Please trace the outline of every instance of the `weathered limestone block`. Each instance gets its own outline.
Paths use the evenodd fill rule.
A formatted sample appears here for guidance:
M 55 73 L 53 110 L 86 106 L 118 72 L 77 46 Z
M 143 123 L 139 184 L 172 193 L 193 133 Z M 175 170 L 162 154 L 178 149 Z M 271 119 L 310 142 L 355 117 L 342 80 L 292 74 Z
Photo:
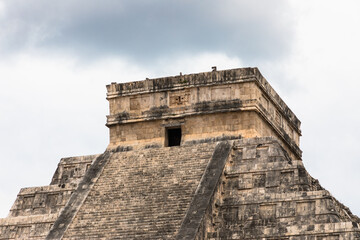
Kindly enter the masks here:
M 25 188 L 21 189 L 8 217 L 0 220 L 0 239 L 139 239 L 252 240 L 256 239 L 277 240 L 360 240 L 360 220 L 346 207 L 340 203 L 313 178 L 307 172 L 302 162 L 299 141 L 301 135 L 300 122 L 256 68 L 247 68 L 219 71 L 215 68 L 213 72 L 175 76 L 128 83 L 113 83 L 107 86 L 107 97 L 110 107 L 106 122 L 110 132 L 110 144 L 103 154 L 61 159 L 49 186 Z
M 53 185 L 59 184 L 58 185 L 63 187 L 68 183 L 72 183 L 76 185 L 82 178 L 92 163 L 99 155 L 88 155 L 90 156 L 85 156 L 65 158 L 61 159 L 55 172 L 53 176 L 52 180 L 50 184 Z
M 214 143 L 205 143 L 192 146 L 165 148 L 153 148 L 141 150 L 115 153 L 109 160 L 102 173 L 65 233 L 63 239 L 85 238 L 90 239 L 100 238 L 135 239 L 174 239 L 176 233 L 184 216 L 214 149 Z
M 300 122 L 296 117 L 261 75 L 257 68 L 244 68 L 221 71 L 216 71 L 205 73 L 184 75 L 127 83 L 113 83 L 107 86 L 108 92 L 107 96 L 110 106 L 110 114 L 107 118 L 107 125 L 110 130 L 110 141 L 109 148 L 115 148 L 119 145 L 130 145 L 134 147 L 149 145 L 164 146 L 166 135 L 166 121 L 173 119 L 182 119 L 181 129 L 184 133 L 184 142 L 208 138 L 214 138 L 222 136 L 240 136 L 244 138 L 271 136 L 277 137 L 279 141 L 285 148 L 289 149 L 288 154 L 301 158 L 301 152 L 299 148 Z
M 217 190 L 208 209 L 198 233 L 202 237 L 197 239 L 333 239 L 360 239 L 360 219 L 353 214 L 335 199 L 314 180 L 305 170 L 301 161 L 292 160 L 276 139 L 266 138 L 235 140 L 232 152 L 227 162 Z
M 25 188 L 21 189 L 13 205 L 7 218 L 0 219 L 0 239 L 44 239 L 61 211 L 67 203 L 76 188 L 79 181 L 85 174 L 91 164 L 98 155 L 93 155 L 87 156 L 65 158 L 61 159 L 57 169 L 53 176 L 50 186 L 35 187 Z
M 35 215 L 40 214 L 46 214 L 58 212 L 66 203 L 70 196 L 72 192 L 75 188 L 72 186 L 68 186 L 63 188 L 56 185 L 50 185 L 50 186 L 27 188 L 21 189 L 13 206 L 10 211 L 9 215 L 10 217 L 23 216 Z

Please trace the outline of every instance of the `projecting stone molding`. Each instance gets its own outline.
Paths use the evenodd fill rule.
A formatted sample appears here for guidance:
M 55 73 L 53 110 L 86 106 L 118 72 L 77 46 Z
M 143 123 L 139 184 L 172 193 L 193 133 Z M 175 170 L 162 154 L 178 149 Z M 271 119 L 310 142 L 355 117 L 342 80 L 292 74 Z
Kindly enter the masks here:
M 360 219 L 339 202 L 306 171 L 301 158 L 300 141 L 300 122 L 256 68 L 246 68 L 218 71 L 214 68 L 212 72 L 175 76 L 128 83 L 113 83 L 107 86 L 110 111 L 106 121 L 110 132 L 110 142 L 105 152 L 101 154 L 61 159 L 49 186 L 22 188 L 7 218 L 0 219 L 0 239 L 135 239 L 252 240 L 257 239 L 276 240 L 360 240 Z

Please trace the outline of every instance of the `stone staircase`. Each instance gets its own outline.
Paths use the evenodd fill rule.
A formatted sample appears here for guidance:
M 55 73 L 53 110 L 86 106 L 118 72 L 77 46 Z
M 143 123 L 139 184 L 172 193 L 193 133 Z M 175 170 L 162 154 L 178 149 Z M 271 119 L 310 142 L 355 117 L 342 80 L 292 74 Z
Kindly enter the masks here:
M 68 201 L 71 195 L 76 188 L 79 181 L 85 174 L 87 170 L 94 160 L 98 155 L 89 155 L 91 156 L 86 156 L 66 158 L 61 159 L 60 162 L 51 182 L 48 186 L 24 188 L 20 190 L 7 218 L 0 219 L 0 239 L 44 239 L 61 211 Z
M 205 143 L 196 145 L 159 148 L 154 148 L 132 151 L 114 153 L 111 157 L 73 220 L 64 235 L 63 239 L 99 239 L 103 238 L 112 239 L 174 239 L 192 199 L 201 178 L 214 150 L 215 143 Z
M 349 209 L 340 203 L 314 179 L 305 170 L 302 161 L 291 159 L 275 138 L 267 137 L 217 142 L 190 144 L 182 146 L 142 149 L 134 150 L 124 147 L 98 155 L 62 159 L 49 186 L 21 189 L 8 217 L 0 220 L 0 239 L 170 239 L 221 240 L 221 239 L 244 240 L 264 239 L 271 240 L 360 240 L 360 219 L 352 214 Z

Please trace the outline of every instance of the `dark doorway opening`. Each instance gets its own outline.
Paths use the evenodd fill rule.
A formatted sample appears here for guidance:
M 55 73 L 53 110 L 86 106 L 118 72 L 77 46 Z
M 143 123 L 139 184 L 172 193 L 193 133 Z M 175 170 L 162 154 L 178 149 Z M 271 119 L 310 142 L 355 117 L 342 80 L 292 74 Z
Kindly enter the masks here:
M 172 146 L 180 146 L 181 140 L 181 128 L 169 128 L 171 129 L 167 129 L 167 146 L 171 147 Z

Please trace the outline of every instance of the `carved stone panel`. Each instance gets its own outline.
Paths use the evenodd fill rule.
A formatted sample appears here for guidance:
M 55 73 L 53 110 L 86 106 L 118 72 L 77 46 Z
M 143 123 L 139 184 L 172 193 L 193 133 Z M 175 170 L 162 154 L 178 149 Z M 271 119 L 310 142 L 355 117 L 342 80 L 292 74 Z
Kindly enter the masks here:
M 230 99 L 231 95 L 231 88 L 228 86 L 221 86 L 219 87 L 213 87 L 211 90 L 211 99 L 212 101 L 221 100 L 226 100 Z
M 280 177 L 280 184 L 282 188 L 286 188 L 292 186 L 294 182 L 294 171 L 287 171 L 285 172 L 281 172 Z
M 260 205 L 259 212 L 260 210 L 260 217 L 263 219 L 268 219 L 275 218 L 276 216 L 276 205 L 274 204 L 269 204 L 267 205 Z
M 248 205 L 243 205 L 239 206 L 238 211 L 238 217 L 239 221 L 244 222 L 248 220 L 254 219 L 253 218 L 254 216 L 258 214 L 259 208 L 258 204 L 246 204 Z
M 142 109 L 144 110 L 149 108 L 150 106 L 150 97 L 148 96 L 139 96 L 131 98 L 130 99 L 130 110 L 138 110 Z
M 314 215 L 315 213 L 315 201 L 309 201 L 305 202 L 298 202 L 296 205 L 296 211 L 297 215 Z
M 32 207 L 33 202 L 34 200 L 34 196 L 27 196 L 23 198 L 23 203 L 22 208 L 25 209 Z
M 265 109 L 265 110 L 269 111 L 269 100 L 263 95 L 262 96 L 261 94 L 260 101 L 262 105 Z
M 293 204 L 292 202 L 288 201 L 283 201 L 285 202 L 281 202 L 279 207 L 275 210 L 277 210 L 277 217 L 291 217 L 295 216 L 295 203 Z
M 46 205 L 49 207 L 53 207 L 57 205 L 58 197 L 59 194 L 49 194 L 47 197 L 47 201 Z
M 29 236 L 30 234 L 31 226 L 21 226 L 17 228 L 16 237 L 16 238 L 20 238 L 25 236 Z
M 243 150 L 243 154 L 242 156 L 243 160 L 254 159 L 256 158 L 256 154 L 257 150 L 256 151 L 256 146 L 250 146 L 248 147 L 244 147 Z
M 249 189 L 253 187 L 253 183 L 251 182 L 253 182 L 252 175 L 250 174 L 242 174 L 239 176 L 238 185 L 238 189 L 241 190 L 245 189 Z
M 180 106 L 188 104 L 189 100 L 189 97 L 190 93 L 188 89 L 186 89 L 186 90 L 174 92 L 171 92 L 169 96 L 170 98 L 170 106 Z
M 265 187 L 266 181 L 266 174 L 254 174 L 253 177 L 253 186 L 254 188 L 259 187 Z

